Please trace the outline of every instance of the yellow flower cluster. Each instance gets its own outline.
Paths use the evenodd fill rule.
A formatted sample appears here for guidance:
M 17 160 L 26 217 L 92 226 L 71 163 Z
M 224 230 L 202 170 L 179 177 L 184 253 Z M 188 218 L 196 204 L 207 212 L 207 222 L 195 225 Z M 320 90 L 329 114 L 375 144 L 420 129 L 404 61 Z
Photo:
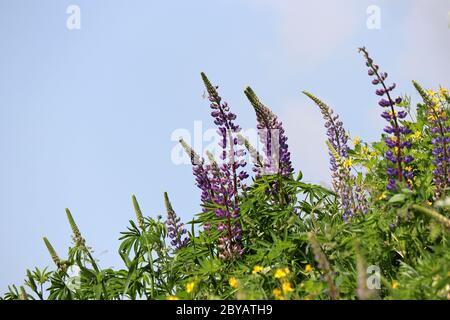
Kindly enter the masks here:
M 446 112 L 444 108 L 444 103 L 448 98 L 449 94 L 447 89 L 442 87 L 440 87 L 438 93 L 431 89 L 426 91 L 427 94 L 430 100 L 432 105 L 430 106 L 431 108 L 430 113 L 427 117 L 428 121 L 433 121 L 437 120 L 437 118 L 445 119 L 447 116 Z
M 440 87 L 437 93 L 435 91 L 431 89 L 426 91 L 426 92 L 431 99 L 438 99 L 434 101 L 439 101 L 439 99 L 447 99 L 445 98 L 449 96 L 449 90 L 443 87 Z
M 294 291 L 294 290 L 291 284 L 287 279 L 287 277 L 290 273 L 290 272 L 289 268 L 285 267 L 287 268 L 277 268 L 274 273 L 275 278 L 280 280 L 281 282 L 281 288 L 282 289 L 278 288 L 273 289 L 273 294 L 276 299 L 281 300 L 285 300 L 287 295 L 292 292 Z
M 286 267 L 287 268 L 281 269 L 279 268 L 275 270 L 274 277 L 278 279 L 281 279 L 286 277 L 290 272 L 290 270 Z

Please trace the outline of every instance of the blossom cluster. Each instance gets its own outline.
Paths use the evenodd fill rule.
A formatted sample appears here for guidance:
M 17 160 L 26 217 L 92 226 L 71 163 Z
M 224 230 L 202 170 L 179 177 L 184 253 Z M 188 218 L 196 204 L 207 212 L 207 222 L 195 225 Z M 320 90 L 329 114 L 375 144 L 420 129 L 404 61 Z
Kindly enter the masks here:
M 449 101 L 448 91 L 444 88 L 440 88 L 439 92 L 437 92 L 430 90 L 425 91 L 418 83 L 414 81 L 413 84 L 423 99 L 426 105 L 426 116 L 430 128 L 431 142 L 433 146 L 432 153 L 433 158 L 432 162 L 434 166 L 433 172 L 433 180 L 435 187 L 435 195 L 437 199 L 445 197 L 450 186 L 450 129 L 448 111 L 448 99 Z
M 167 214 L 167 219 L 166 223 L 167 225 L 169 238 L 171 239 L 171 245 L 178 249 L 186 246 L 189 241 L 189 237 L 186 235 L 187 231 L 184 227 L 184 224 L 180 222 L 180 218 L 177 215 L 172 206 L 168 197 L 167 193 L 165 191 L 164 197 Z
M 262 150 L 265 156 L 263 159 L 263 165 L 261 166 L 256 163 L 253 169 L 256 173 L 256 177 L 266 174 L 278 174 L 286 177 L 290 175 L 293 171 L 290 155 L 287 142 L 288 139 L 285 133 L 282 123 L 272 111 L 260 101 L 254 92 L 249 86 L 244 92 L 255 110 L 257 121 L 258 136 L 262 145 Z
M 326 128 L 327 142 L 330 158 L 330 168 L 331 172 L 333 189 L 339 195 L 342 208 L 344 212 L 343 216 L 345 219 L 356 214 L 361 213 L 365 214 L 367 210 L 367 199 L 361 186 L 355 185 L 354 177 L 351 173 L 352 162 L 348 154 L 348 136 L 344 128 L 343 123 L 330 107 L 319 99 L 307 91 L 302 92 L 311 99 L 319 108 L 325 121 L 324 127 Z
M 214 163 L 210 169 L 211 175 L 211 187 L 214 194 L 212 201 L 218 206 L 215 210 L 216 217 L 221 221 L 217 224 L 217 229 L 220 233 L 218 246 L 219 252 L 219 257 L 225 260 L 231 260 L 242 255 L 243 251 L 241 243 L 242 229 L 239 220 L 240 215 L 239 198 L 239 190 L 245 186 L 245 181 L 248 177 L 248 173 L 244 169 L 246 165 L 245 157 L 245 151 L 238 142 L 237 134 L 241 131 L 240 125 L 235 124 L 236 115 L 230 111 L 228 104 L 222 100 L 217 91 L 218 87 L 213 86 L 203 72 L 201 75 L 208 94 L 212 116 L 217 127 L 217 132 L 219 136 L 219 145 L 221 148 L 221 164 Z
M 430 131 L 432 135 L 431 141 L 433 145 L 433 149 L 432 152 L 433 158 L 432 162 L 435 167 L 433 171 L 433 178 L 436 189 L 436 197 L 440 198 L 446 195 L 450 184 L 450 127 L 448 123 L 449 118 L 445 104 L 446 99 L 445 98 L 446 91 L 441 89 L 440 95 L 430 89 L 427 93 L 429 95 L 430 103 L 428 110 L 428 116 L 427 118 L 431 125 Z
M 410 133 L 410 129 L 406 126 L 402 125 L 401 120 L 406 118 L 407 114 L 406 110 L 397 111 L 396 108 L 402 101 L 402 97 L 392 98 L 392 92 L 397 84 L 387 85 L 386 81 L 388 74 L 379 70 L 379 66 L 375 64 L 373 60 L 369 55 L 366 49 L 363 47 L 358 49 L 364 56 L 368 70 L 368 75 L 373 77 L 372 84 L 380 87 L 376 90 L 376 94 L 381 97 L 378 104 L 385 110 L 380 114 L 389 124 L 384 128 L 384 132 L 388 134 L 385 143 L 389 150 L 384 154 L 390 164 L 387 169 L 388 183 L 386 188 L 390 191 L 397 191 L 399 182 L 406 181 L 407 185 L 411 188 L 413 184 L 413 173 L 410 164 L 413 160 L 412 155 L 406 155 L 405 149 L 411 148 L 412 142 L 405 137 Z

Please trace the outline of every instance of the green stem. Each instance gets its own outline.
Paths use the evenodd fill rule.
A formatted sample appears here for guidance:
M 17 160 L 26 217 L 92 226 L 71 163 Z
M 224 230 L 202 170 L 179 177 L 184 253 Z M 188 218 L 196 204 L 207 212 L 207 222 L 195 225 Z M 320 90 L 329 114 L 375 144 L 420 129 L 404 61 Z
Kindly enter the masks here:
M 432 209 L 424 207 L 415 204 L 410 207 L 414 210 L 430 217 L 434 219 L 443 225 L 447 228 L 450 229 L 450 219 L 442 215 L 436 211 Z
M 151 271 L 151 279 L 150 283 L 151 287 L 150 286 L 151 294 L 151 298 L 154 298 L 154 277 L 153 260 L 151 251 L 147 238 L 145 238 L 145 241 L 147 247 L 147 251 L 149 263 Z M 145 235 L 143 236 L 145 237 Z

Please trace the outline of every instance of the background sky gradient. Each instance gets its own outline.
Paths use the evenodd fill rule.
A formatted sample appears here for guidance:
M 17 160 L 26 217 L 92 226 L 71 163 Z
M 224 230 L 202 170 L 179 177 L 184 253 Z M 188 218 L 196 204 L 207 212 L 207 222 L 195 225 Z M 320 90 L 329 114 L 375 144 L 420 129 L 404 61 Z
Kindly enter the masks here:
M 117 254 L 119 233 L 134 216 L 130 194 L 135 193 L 145 214 L 153 216 L 164 213 L 163 192 L 168 190 L 174 208 L 183 219 L 191 219 L 199 210 L 199 192 L 195 186 L 190 166 L 173 164 L 170 152 L 177 143 L 170 138 L 173 132 L 181 127 L 193 132 L 194 121 L 202 121 L 204 131 L 212 126 L 200 76 L 201 71 L 206 72 L 212 82 L 220 86 L 220 93 L 238 115 L 238 122 L 245 128 L 255 127 L 255 116 L 243 93 L 244 86 L 251 85 L 262 100 L 284 121 L 295 168 L 304 172 L 304 180 L 327 184 L 329 180 L 328 159 L 320 113 L 300 91 L 308 90 L 330 104 L 341 116 L 348 131 L 368 141 L 377 138 L 383 126 L 377 99 L 357 47 L 365 45 L 375 60 L 398 86 L 397 94 L 412 94 L 413 102 L 418 101 L 411 84 L 413 78 L 426 87 L 450 84 L 450 0 L 383 1 L 347 0 L 343 1 L 245 0 L 150 1 L 84 0 L 0 0 L 0 292 L 4 292 L 8 284 L 23 282 L 26 268 L 51 266 L 52 262 L 41 238 L 46 235 L 63 258 L 71 242 L 69 226 L 63 209 L 69 207 L 88 243 L 103 267 L 122 265 Z M 81 30 L 67 30 L 68 5 L 78 5 L 81 10 Z M 376 4 L 381 10 L 381 29 L 367 29 L 367 7 Z

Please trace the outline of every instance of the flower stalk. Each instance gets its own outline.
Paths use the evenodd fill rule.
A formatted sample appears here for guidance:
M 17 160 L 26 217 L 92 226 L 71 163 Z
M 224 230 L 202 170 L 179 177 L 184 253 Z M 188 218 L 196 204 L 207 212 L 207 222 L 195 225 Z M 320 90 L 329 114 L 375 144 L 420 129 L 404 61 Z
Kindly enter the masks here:
M 170 200 L 169 200 L 167 192 L 164 192 L 164 200 L 166 208 L 167 214 L 167 219 L 166 223 L 168 227 L 168 233 L 171 240 L 171 245 L 175 247 L 175 249 L 180 249 L 184 247 L 188 244 L 189 240 L 189 236 L 186 236 L 187 231 L 184 227 L 184 224 L 180 222 L 180 219 L 172 207 Z
M 398 111 L 394 107 L 402 102 L 402 97 L 392 98 L 392 92 L 397 85 L 394 83 L 388 87 L 385 81 L 389 75 L 385 72 L 380 72 L 378 64 L 377 66 L 364 47 L 363 47 L 358 49 L 363 55 L 366 61 L 366 65 L 368 68 L 368 75 L 374 78 L 371 83 L 382 87 L 376 90 L 377 95 L 386 98 L 381 98 L 378 104 L 383 108 L 389 109 L 380 115 L 390 124 L 383 130 L 391 136 L 385 139 L 385 143 L 389 149 L 385 154 L 386 158 L 392 165 L 388 167 L 387 171 L 388 179 L 387 189 L 390 191 L 396 191 L 398 188 L 398 184 L 405 180 L 409 188 L 412 188 L 413 182 L 413 173 L 408 165 L 414 160 L 410 155 L 405 155 L 403 150 L 411 147 L 411 142 L 404 136 L 410 132 L 409 128 L 401 125 L 400 120 L 405 118 L 407 114 L 406 110 Z
M 427 109 L 427 120 L 430 128 L 431 142 L 433 144 L 432 155 L 433 159 L 432 162 L 434 166 L 433 172 L 433 180 L 435 187 L 435 197 L 438 199 L 446 197 L 450 184 L 450 127 L 448 123 L 449 118 L 448 113 L 443 100 L 439 95 L 431 90 L 427 93 L 417 82 L 413 81 L 413 85 L 421 96 Z

